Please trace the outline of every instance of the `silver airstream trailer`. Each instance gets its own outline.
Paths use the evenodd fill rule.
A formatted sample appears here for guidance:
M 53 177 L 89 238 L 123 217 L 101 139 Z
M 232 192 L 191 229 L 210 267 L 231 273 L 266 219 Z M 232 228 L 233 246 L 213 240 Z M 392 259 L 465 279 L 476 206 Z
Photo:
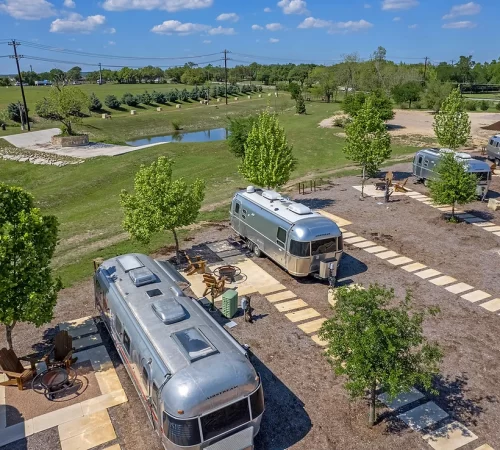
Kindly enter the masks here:
M 441 157 L 445 153 L 454 153 L 456 159 L 462 161 L 468 172 L 476 174 L 478 179 L 476 192 L 478 197 L 485 198 L 487 194 L 491 181 L 491 170 L 488 163 L 472 158 L 470 154 L 461 152 L 456 152 L 449 149 L 428 148 L 418 151 L 415 156 L 413 162 L 413 175 L 420 181 L 427 182 L 425 181 L 435 179 L 438 175 L 436 171 L 436 167 Z
M 500 135 L 495 135 L 490 138 L 488 143 L 486 147 L 487 155 L 488 159 L 495 162 L 497 166 L 500 166 Z
M 145 255 L 128 254 L 107 260 L 98 267 L 94 276 L 96 305 L 154 427 L 166 449 L 210 450 L 229 449 L 253 449 L 253 437 L 258 433 L 264 408 L 263 392 L 261 382 L 245 351 L 234 338 L 221 327 L 204 308 L 201 301 L 186 296 L 180 286 L 187 281 L 167 262 L 156 261 Z
M 245 190 L 237 192 L 233 198 L 230 213 L 231 226 L 247 243 L 248 247 L 258 256 L 265 254 L 285 269 L 292 275 L 302 277 L 312 274 L 321 279 L 327 279 L 333 284 L 336 278 L 338 265 L 343 252 L 343 245 L 342 234 L 335 222 L 313 211 L 306 206 L 283 197 L 275 191 L 256 188 L 250 186 Z

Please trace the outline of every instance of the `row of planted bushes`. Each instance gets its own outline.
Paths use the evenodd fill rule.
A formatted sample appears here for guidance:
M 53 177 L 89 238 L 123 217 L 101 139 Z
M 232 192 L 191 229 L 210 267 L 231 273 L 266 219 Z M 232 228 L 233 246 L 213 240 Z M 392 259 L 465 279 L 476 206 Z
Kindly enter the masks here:
M 109 95 L 104 99 L 104 103 L 108 108 L 115 109 L 119 109 L 122 104 L 132 107 L 136 107 L 140 104 L 144 105 L 173 103 L 178 102 L 197 101 L 201 99 L 216 98 L 225 96 L 225 86 L 221 85 L 207 88 L 200 88 L 196 87 L 189 91 L 186 89 L 180 90 L 176 89 L 168 92 L 161 92 L 153 91 L 149 94 L 148 90 L 141 94 L 134 95 L 130 93 L 125 93 L 120 100 L 114 95 Z M 250 85 L 236 86 L 238 85 L 228 85 L 227 90 L 228 95 L 248 94 L 254 92 L 262 92 L 262 86 Z M 96 95 L 92 92 L 91 99 L 90 110 L 96 112 L 102 110 L 102 103 Z
M 492 102 L 484 100 L 480 101 L 470 100 L 466 100 L 465 103 L 465 108 L 469 111 L 478 111 L 476 110 L 486 111 L 488 110 L 492 103 Z M 496 109 L 500 111 L 500 102 L 495 105 Z

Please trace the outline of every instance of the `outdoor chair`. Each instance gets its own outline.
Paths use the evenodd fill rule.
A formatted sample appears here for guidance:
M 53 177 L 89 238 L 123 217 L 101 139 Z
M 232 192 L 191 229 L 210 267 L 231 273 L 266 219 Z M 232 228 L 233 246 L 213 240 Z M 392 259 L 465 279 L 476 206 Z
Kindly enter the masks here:
M 491 174 L 494 175 L 496 175 L 495 171 L 497 168 L 496 162 L 495 164 L 494 162 L 491 166 L 490 171 L 491 169 Z
M 401 183 L 402 182 L 398 182 L 394 184 L 394 188 L 396 192 L 406 192 L 408 191 L 405 187 L 407 183 L 408 179 L 408 178 Z
M 8 377 L 7 381 L 0 382 L 0 386 L 17 386 L 19 390 L 23 390 L 24 384 L 27 381 L 33 378 L 36 373 L 35 360 L 28 358 L 18 358 L 13 350 L 9 350 L 3 347 L 0 351 L 0 372 L 2 372 Z M 24 367 L 21 361 L 26 361 L 30 363 L 30 367 L 28 368 Z
M 210 292 L 213 297 L 214 298 L 218 296 L 223 293 L 225 285 L 225 279 L 217 279 L 214 275 L 210 274 L 203 274 L 203 281 L 206 286 L 203 296 Z
M 200 256 L 196 255 L 196 260 L 193 261 L 189 255 L 186 252 L 184 253 L 188 262 L 188 266 L 186 269 L 186 273 L 187 275 L 191 275 L 197 272 L 202 274 L 206 272 L 206 261 L 202 260 Z
M 77 360 L 72 358 L 74 350 L 72 343 L 72 338 L 66 330 L 62 330 L 55 336 L 54 344 L 47 354 L 43 357 L 43 361 L 46 363 L 47 367 L 56 366 L 62 366 L 67 369 Z

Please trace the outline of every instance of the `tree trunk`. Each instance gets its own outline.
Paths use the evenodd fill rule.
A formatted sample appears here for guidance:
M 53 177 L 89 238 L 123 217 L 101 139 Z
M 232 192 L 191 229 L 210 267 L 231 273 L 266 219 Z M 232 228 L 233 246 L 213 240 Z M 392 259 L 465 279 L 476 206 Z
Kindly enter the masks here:
M 451 219 L 454 219 L 455 217 L 455 202 L 453 202 L 452 205 L 452 210 Z
M 411 109 L 411 103 L 412 103 L 410 99 L 409 104 L 409 109 Z
M 337 99 L 338 89 L 335 89 L 335 94 L 334 101 L 337 102 Z
M 6 325 L 6 338 L 8 345 L 9 349 L 11 350 L 13 349 L 12 336 L 12 332 L 16 324 L 16 321 L 15 321 L 10 325 Z
M 370 401 L 369 422 L 369 426 L 372 428 L 375 422 L 375 416 L 376 396 L 376 383 L 375 379 L 372 383 L 372 385 L 370 395 Z
M 327 103 L 330 103 L 331 99 L 331 94 L 328 94 L 326 95 L 327 99 Z
M 181 261 L 180 258 L 179 243 L 177 234 L 175 229 L 170 230 L 172 231 L 174 237 L 176 249 L 176 260 L 178 265 L 180 265 Z
M 365 165 L 363 165 L 362 172 L 362 185 L 361 194 L 361 198 L 364 198 L 364 194 L 365 178 Z

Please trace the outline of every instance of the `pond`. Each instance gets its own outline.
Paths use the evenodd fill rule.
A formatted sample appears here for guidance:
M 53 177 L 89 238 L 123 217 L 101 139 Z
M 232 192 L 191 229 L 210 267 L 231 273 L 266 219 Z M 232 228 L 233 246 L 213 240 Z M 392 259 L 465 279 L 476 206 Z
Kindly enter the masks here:
M 180 131 L 169 135 L 148 137 L 126 142 L 127 145 L 134 146 L 139 146 L 156 143 L 183 142 L 189 143 L 194 142 L 207 142 L 225 140 L 227 139 L 229 133 L 226 128 L 215 128 L 217 129 L 189 132 L 184 132 Z

